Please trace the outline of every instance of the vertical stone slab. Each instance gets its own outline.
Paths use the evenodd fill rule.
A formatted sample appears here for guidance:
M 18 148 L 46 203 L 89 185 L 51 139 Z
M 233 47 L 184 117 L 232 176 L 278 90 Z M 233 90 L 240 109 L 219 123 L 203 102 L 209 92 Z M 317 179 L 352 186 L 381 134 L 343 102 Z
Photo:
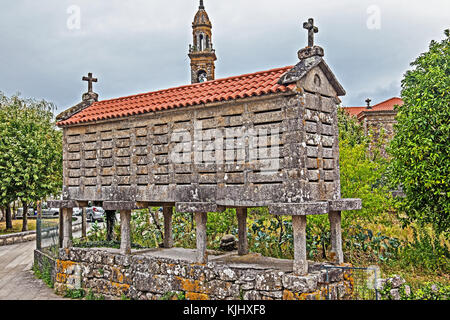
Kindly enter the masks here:
M 244 255 L 248 254 L 248 249 L 247 228 L 247 208 L 238 208 L 236 209 L 238 224 L 238 255 Z
M 164 248 L 172 248 L 173 246 L 172 222 L 173 212 L 173 207 L 163 207 L 164 225 Z
M 107 241 L 111 241 L 113 240 L 114 230 L 114 226 L 116 210 L 106 210 L 105 213 L 106 219 L 106 223 L 107 237 L 106 235 Z
M 207 217 L 207 213 L 195 213 L 196 229 L 196 237 L 197 251 L 196 262 L 199 263 L 203 264 L 207 263 L 207 256 L 206 252 L 207 246 L 207 238 L 206 229 Z
M 332 247 L 331 251 L 333 255 L 333 259 L 335 263 L 341 264 L 344 262 L 342 246 L 342 242 L 341 221 L 341 211 L 329 211 L 329 217 L 331 233 L 331 247 Z
M 84 238 L 84 240 L 87 236 L 87 220 L 86 207 L 83 206 L 82 209 L 82 238 Z
M 62 209 L 63 215 L 63 231 L 64 229 L 63 236 L 63 248 L 70 248 L 72 245 L 72 219 L 73 209 L 71 208 L 64 208 Z
M 130 224 L 131 220 L 131 210 L 120 210 L 120 214 L 121 234 L 121 243 L 120 250 L 121 254 L 131 254 L 131 228 Z
M 306 248 L 306 227 L 307 217 L 304 215 L 292 216 L 293 228 L 294 254 L 294 259 L 293 268 L 294 274 L 299 275 L 304 275 L 308 274 L 308 266 Z
M 37 250 L 41 250 L 42 248 L 42 230 L 41 226 L 42 226 L 41 222 L 41 218 L 40 214 L 37 218 L 36 223 L 36 248 Z
M 58 233 L 59 239 L 59 248 L 63 248 L 63 244 L 64 228 L 63 211 L 63 210 L 61 207 L 59 210 L 59 228 Z

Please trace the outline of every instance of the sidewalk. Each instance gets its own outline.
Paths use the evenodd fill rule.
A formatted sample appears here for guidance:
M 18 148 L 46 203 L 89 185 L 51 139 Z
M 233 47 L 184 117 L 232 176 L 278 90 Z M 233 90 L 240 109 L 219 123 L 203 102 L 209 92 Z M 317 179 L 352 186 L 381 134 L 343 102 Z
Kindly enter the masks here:
M 33 262 L 33 252 L 35 248 L 35 241 L 0 247 L 0 300 L 64 300 L 63 298 L 55 294 L 52 289 L 47 286 L 44 282 L 36 278 L 31 270 Z

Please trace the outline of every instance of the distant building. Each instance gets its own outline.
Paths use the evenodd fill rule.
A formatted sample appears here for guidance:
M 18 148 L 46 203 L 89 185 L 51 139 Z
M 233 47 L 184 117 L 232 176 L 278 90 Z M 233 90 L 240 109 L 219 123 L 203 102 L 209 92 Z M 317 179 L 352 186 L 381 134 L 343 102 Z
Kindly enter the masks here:
M 393 108 L 397 105 L 402 106 L 404 103 L 402 99 L 397 97 L 394 97 L 372 106 L 370 105 L 371 99 L 366 100 L 367 106 L 361 107 L 343 107 L 343 109 L 353 116 L 356 117 L 359 122 L 363 124 L 366 136 L 371 128 L 377 138 L 381 128 L 383 128 L 389 140 L 393 137 L 394 133 L 393 127 L 396 122 L 395 118 L 398 112 Z

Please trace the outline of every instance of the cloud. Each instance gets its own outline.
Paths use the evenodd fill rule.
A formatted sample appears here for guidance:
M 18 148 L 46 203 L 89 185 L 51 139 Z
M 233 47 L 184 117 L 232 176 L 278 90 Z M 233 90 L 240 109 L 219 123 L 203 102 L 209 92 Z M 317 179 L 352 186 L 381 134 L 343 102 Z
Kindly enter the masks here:
M 189 83 L 189 63 L 187 52 L 192 36 L 191 24 L 199 1 L 173 0 L 169 2 L 164 0 L 39 0 L 21 0 L 2 3 L 0 15 L 0 91 L 10 94 L 20 91 L 27 97 L 42 98 L 56 103 L 61 111 L 79 102 L 87 87 L 80 78 L 91 71 L 99 80 L 94 87 L 102 99 L 156 90 Z M 343 99 L 344 105 L 359 105 L 370 95 L 375 102 L 400 95 L 400 82 L 411 61 L 426 50 L 431 39 L 440 40 L 448 24 L 449 1 L 433 0 L 424 1 L 353 0 L 330 1 L 268 0 L 229 0 L 225 1 L 205 0 L 205 5 L 213 24 L 213 40 L 218 56 L 216 77 L 224 77 L 295 64 L 297 51 L 306 44 L 306 32 L 302 28 L 302 22 L 313 16 L 320 30 L 316 37 L 318 44 L 324 47 L 327 61 L 348 93 Z M 374 4 L 379 7 L 381 21 L 379 30 L 367 29 L 367 8 Z M 71 30 L 67 28 L 67 21 L 71 16 L 66 10 L 71 6 L 78 6 L 80 10 L 80 29 Z

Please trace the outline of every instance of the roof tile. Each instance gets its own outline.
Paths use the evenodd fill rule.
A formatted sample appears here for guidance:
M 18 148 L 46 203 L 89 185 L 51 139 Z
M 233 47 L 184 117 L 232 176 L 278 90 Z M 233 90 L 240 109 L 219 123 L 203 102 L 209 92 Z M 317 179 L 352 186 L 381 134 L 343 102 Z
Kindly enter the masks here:
M 101 101 L 93 103 L 92 105 L 67 119 L 57 123 L 57 125 L 62 126 L 88 122 L 106 119 L 111 119 L 146 113 L 154 111 L 164 110 L 195 105 L 219 101 L 225 101 L 234 99 L 288 91 L 294 88 L 294 84 L 287 86 L 277 84 L 281 76 L 293 68 L 293 65 L 288 67 L 280 68 L 249 74 L 210 81 L 198 84 L 189 85 L 131 96 Z

